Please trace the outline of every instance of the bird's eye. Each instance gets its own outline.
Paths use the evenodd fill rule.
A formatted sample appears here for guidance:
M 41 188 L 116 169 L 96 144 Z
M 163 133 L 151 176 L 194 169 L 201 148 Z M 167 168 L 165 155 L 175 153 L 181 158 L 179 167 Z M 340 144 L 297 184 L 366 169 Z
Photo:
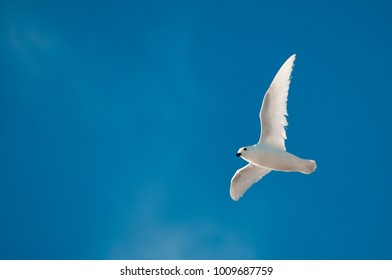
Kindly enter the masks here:
M 245 152 L 247 149 L 248 148 L 244 148 Z

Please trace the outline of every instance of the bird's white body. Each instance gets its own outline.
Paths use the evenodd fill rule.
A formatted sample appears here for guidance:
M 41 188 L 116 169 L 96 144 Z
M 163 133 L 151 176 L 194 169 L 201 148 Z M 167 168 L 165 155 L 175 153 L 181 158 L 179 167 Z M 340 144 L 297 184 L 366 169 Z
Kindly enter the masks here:
M 294 65 L 295 55 L 292 55 L 281 67 L 272 82 L 264 97 L 259 116 L 262 130 L 260 134 L 259 142 L 252 146 L 240 148 L 236 155 L 246 160 L 248 164 L 236 172 L 231 181 L 230 191 L 230 195 L 233 200 L 237 200 L 255 183 L 272 170 L 288 172 L 300 172 L 306 174 L 312 173 L 316 168 L 316 164 L 314 160 L 310 160 L 302 159 L 286 151 L 285 143 L 286 135 L 285 127 L 287 124 L 286 115 L 287 117 L 287 100 L 290 83 L 291 73 Z
M 261 143 L 248 147 L 247 148 L 250 153 L 244 153 L 241 157 L 247 161 L 259 167 L 260 167 L 272 170 L 288 172 L 300 172 L 306 174 L 310 174 L 314 169 L 315 164 L 313 160 L 302 159 L 290 153 L 285 151 L 266 144 L 259 144 Z

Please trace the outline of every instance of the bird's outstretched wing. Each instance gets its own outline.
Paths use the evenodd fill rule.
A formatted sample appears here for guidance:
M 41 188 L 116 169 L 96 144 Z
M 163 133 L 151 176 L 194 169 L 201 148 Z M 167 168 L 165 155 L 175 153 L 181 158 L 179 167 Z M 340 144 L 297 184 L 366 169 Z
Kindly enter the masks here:
M 271 171 L 270 169 L 262 168 L 250 163 L 237 171 L 231 180 L 230 193 L 231 198 L 236 201 L 240 199 L 241 196 L 255 183 L 260 180 L 260 179 Z
M 288 58 L 287 60 L 278 71 L 264 97 L 260 113 L 261 132 L 259 142 L 271 145 L 279 149 L 286 150 L 285 145 L 286 134 L 285 127 L 288 123 L 286 118 L 287 114 L 287 100 L 290 83 L 291 75 L 296 55 L 295 54 Z

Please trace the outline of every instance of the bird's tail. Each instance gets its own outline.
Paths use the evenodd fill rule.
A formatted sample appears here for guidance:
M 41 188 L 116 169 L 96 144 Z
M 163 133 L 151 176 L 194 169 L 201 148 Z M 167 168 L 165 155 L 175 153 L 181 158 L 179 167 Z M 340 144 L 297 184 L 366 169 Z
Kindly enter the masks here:
M 316 170 L 317 166 L 315 161 L 313 160 L 304 160 L 304 164 L 302 170 L 301 168 L 300 172 L 306 174 L 310 174 Z

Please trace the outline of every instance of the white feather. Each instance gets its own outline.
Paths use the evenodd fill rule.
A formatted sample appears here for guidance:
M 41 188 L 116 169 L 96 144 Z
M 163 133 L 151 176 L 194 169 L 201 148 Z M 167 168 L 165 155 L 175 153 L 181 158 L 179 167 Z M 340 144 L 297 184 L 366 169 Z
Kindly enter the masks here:
M 231 178 L 230 194 L 231 198 L 236 201 L 239 200 L 242 195 L 255 183 L 260 180 L 260 179 L 272 170 L 264 168 L 249 163 L 249 164 L 240 169 L 236 171 L 235 175 Z
M 293 67 L 296 55 L 294 54 L 283 64 L 274 78 L 264 97 L 260 113 L 261 132 L 259 142 L 260 143 L 268 144 L 285 151 L 286 150 L 285 145 L 286 134 L 285 127 L 288 123 L 286 118 L 287 114 L 287 100 L 290 83 L 291 74 Z

